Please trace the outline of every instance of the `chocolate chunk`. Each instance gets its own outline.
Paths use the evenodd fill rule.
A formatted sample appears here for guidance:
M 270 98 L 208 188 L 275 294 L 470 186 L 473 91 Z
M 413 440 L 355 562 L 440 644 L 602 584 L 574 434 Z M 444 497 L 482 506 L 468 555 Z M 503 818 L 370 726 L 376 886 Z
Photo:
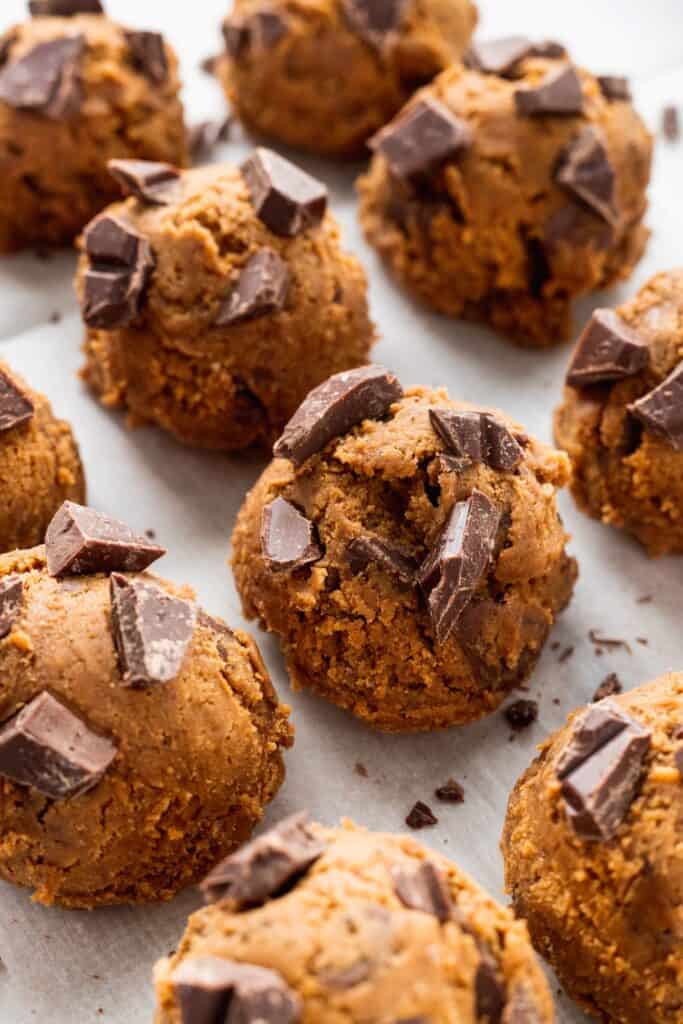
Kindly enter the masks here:
M 436 798 L 443 802 L 447 803 L 460 804 L 464 802 L 465 798 L 465 791 L 461 784 L 451 777 L 447 782 L 440 786 L 435 791 Z
M 514 988 L 501 1017 L 502 1024 L 541 1024 L 544 1019 L 526 988 L 520 985 Z
M 433 408 L 428 411 L 432 427 L 451 453 L 474 463 L 483 463 L 496 470 L 508 472 L 516 468 L 524 458 L 523 449 L 506 426 L 489 413 L 467 412 L 445 409 Z
M 45 539 L 48 570 L 51 576 L 82 575 L 97 573 L 110 573 L 114 571 L 140 572 L 166 553 L 165 549 L 152 543 L 144 537 L 136 534 L 122 522 L 108 517 L 91 508 L 65 501 L 55 515 L 47 528 Z
M 172 979 L 180 1009 L 181 1024 L 281 1024 L 296 1024 L 301 1018 L 303 1010 L 300 998 L 287 984 L 279 973 L 270 969 L 211 956 L 187 958 L 174 971 Z
M 406 817 L 405 822 L 411 829 L 418 830 L 427 827 L 438 825 L 438 819 L 428 805 L 422 801 L 418 800 L 414 805 Z
M 140 247 L 144 244 L 144 240 L 119 219 L 106 215 L 97 218 L 86 227 L 84 238 L 84 248 L 92 264 L 112 265 L 116 267 L 127 268 L 133 267 L 137 263 Z
M 327 208 L 328 192 L 326 186 L 284 158 L 267 148 L 258 148 L 240 167 L 257 215 L 266 226 L 278 236 L 293 237 L 319 225 L 323 219 Z
M 354 370 L 344 371 L 334 375 L 310 392 L 289 422 L 273 449 L 273 456 L 287 458 L 297 466 L 301 465 L 312 455 L 324 448 L 330 440 L 345 434 L 355 426 L 367 419 L 380 419 L 388 412 L 392 404 L 402 398 L 403 392 L 398 379 L 383 367 L 372 364 Z
M 452 911 L 452 899 L 448 882 L 444 874 L 429 861 L 423 861 L 419 866 L 411 870 L 397 868 L 393 873 L 394 890 L 398 898 L 405 907 L 433 915 L 442 923 L 450 919 Z
M 267 567 L 272 571 L 292 571 L 316 562 L 322 557 L 322 550 L 317 539 L 317 532 L 315 526 L 291 504 L 279 496 L 263 509 L 261 524 L 261 551 Z
M 342 991 L 351 989 L 365 981 L 370 977 L 373 971 L 373 965 L 368 959 L 363 958 L 345 968 L 339 969 L 328 969 L 319 974 L 320 979 L 326 987 Z
M 662 132 L 666 139 L 671 142 L 677 142 L 680 137 L 680 126 L 679 111 L 677 107 L 671 105 L 664 108 L 662 115 Z
M 216 320 L 216 326 L 227 326 L 251 320 L 280 311 L 285 305 L 291 278 L 288 266 L 275 251 L 269 248 L 264 248 L 252 256 L 242 270 L 233 289 L 223 302 Z
M 196 605 L 167 593 L 158 586 L 113 573 L 110 579 L 112 633 L 124 685 L 136 688 L 171 682 L 180 672 L 185 655 L 193 636 L 197 614 Z
M 563 779 L 611 739 L 627 727 L 630 719 L 614 701 L 606 700 L 596 706 L 585 709 L 574 721 L 571 738 L 557 762 L 556 773 L 559 779 Z
M 525 699 L 519 699 L 507 707 L 504 712 L 505 717 L 512 728 L 516 731 L 521 731 L 532 725 L 538 718 L 539 709 L 537 701 Z
M 270 50 L 287 34 L 287 22 L 278 11 L 270 10 L 262 10 L 256 12 L 247 19 L 246 25 L 249 35 L 249 44 L 252 49 Z
M 328 844 L 314 835 L 310 827 L 308 813 L 302 812 L 289 817 L 264 834 L 247 843 L 223 861 L 205 878 L 200 887 L 207 903 L 227 900 L 234 911 L 259 906 L 291 889 L 324 853 Z
M 419 100 L 390 124 L 378 132 L 370 141 L 371 148 L 382 155 L 394 176 L 404 181 L 418 182 L 435 171 L 446 162 L 455 158 L 469 146 L 471 141 L 471 131 L 466 121 L 456 116 L 440 101 L 431 98 Z
M 35 411 L 34 405 L 31 399 L 13 380 L 6 372 L 0 369 L 0 433 L 8 431 L 31 420 Z
M 79 796 L 95 786 L 100 780 L 116 756 L 117 748 L 111 741 L 94 733 L 74 714 L 48 692 L 42 692 L 0 728 L 0 774 L 21 785 L 29 786 L 48 798 L 58 800 Z
M 572 66 L 566 66 L 557 71 L 550 72 L 537 86 L 516 90 L 514 96 L 517 113 L 523 116 L 536 116 L 557 115 L 572 116 L 581 115 L 583 108 L 583 95 L 580 77 Z
M 386 542 L 377 537 L 368 534 L 359 536 L 350 542 L 346 549 L 345 555 L 352 571 L 356 574 L 363 572 L 369 565 L 376 565 L 382 570 L 395 577 L 398 581 L 407 585 L 412 585 L 415 581 L 415 576 L 417 569 L 417 562 L 402 549 Z
M 7 64 L 0 72 L 0 100 L 15 109 L 31 111 L 55 120 L 70 118 L 77 114 L 81 106 L 82 94 L 79 75 L 80 62 L 85 48 L 85 40 L 82 34 L 53 40 L 38 45 L 16 61 Z
M 236 61 L 249 46 L 249 31 L 245 21 L 230 16 L 223 21 L 222 30 L 227 56 Z
M 91 264 L 85 274 L 82 303 L 82 316 L 88 326 L 103 329 L 110 329 L 127 325 L 137 317 L 141 309 L 148 281 L 155 264 L 154 257 L 149 243 L 119 219 L 108 215 L 103 215 L 92 222 L 86 229 L 84 236 L 84 246 Z
M 683 746 L 678 748 L 675 754 L 675 762 L 676 766 L 681 774 L 683 776 Z
M 464 59 L 466 66 L 486 74 L 493 74 L 507 78 L 514 78 L 519 62 L 530 57 L 557 58 L 565 57 L 566 51 L 562 45 L 551 41 L 535 44 L 525 37 L 506 37 L 472 44 Z
M 233 123 L 233 115 L 229 115 L 221 120 L 210 120 L 197 123 L 189 128 L 187 134 L 187 142 L 191 157 L 195 163 L 212 154 L 216 147 L 229 139 Z
M 126 30 L 125 34 L 132 60 L 133 66 L 151 82 L 156 85 L 161 85 L 166 82 L 169 72 L 169 66 L 165 43 L 162 35 L 156 32 L 148 31 L 134 31 Z
M 23 581 L 18 575 L 12 575 L 0 579 L 0 640 L 8 635 L 11 631 L 21 608 L 23 600 Z
M 618 222 L 618 214 L 615 207 L 615 175 L 604 144 L 594 127 L 586 126 L 561 154 L 555 176 L 558 183 L 585 203 L 606 222 L 613 226 Z
M 407 4 L 407 0 L 342 0 L 342 8 L 351 28 L 366 42 L 380 53 L 384 51 L 393 34 L 400 26 Z
M 178 200 L 180 193 L 180 171 L 170 164 L 138 160 L 128 160 L 117 159 L 108 161 L 108 170 L 122 188 L 125 194 L 134 196 L 144 203 L 155 205 L 169 205 Z
M 596 690 L 592 698 L 593 703 L 599 702 L 609 697 L 620 694 L 623 690 L 623 686 L 616 673 L 609 673 Z
M 621 380 L 637 374 L 647 367 L 649 360 L 649 348 L 640 335 L 611 309 L 596 309 L 590 321 L 580 337 L 567 374 L 567 384 L 578 388 L 604 382 Z
M 628 406 L 628 411 L 643 424 L 645 428 L 666 441 L 677 451 L 683 451 L 683 363 L 681 363 L 661 384 L 640 399 Z
M 29 0 L 29 12 L 34 17 L 43 16 L 66 17 L 82 14 L 104 14 L 104 10 L 100 0 Z
M 604 97 L 610 102 L 621 101 L 630 102 L 632 98 L 628 79 L 622 76 L 606 75 L 597 77 L 598 84 Z
M 489 564 L 494 547 L 500 518 L 500 510 L 481 492 L 476 489 L 468 500 L 459 502 L 454 506 L 448 522 L 435 547 L 419 571 L 419 581 L 425 595 L 437 643 L 444 644 L 455 628 L 462 613 L 470 601 Z
M 506 1002 L 506 989 L 496 961 L 488 950 L 482 950 L 481 959 L 475 977 L 475 1007 L 477 1020 L 490 1024 L 499 1024 Z
M 555 211 L 548 219 L 544 227 L 543 243 L 548 253 L 552 255 L 562 243 L 574 247 L 590 246 L 598 251 L 603 251 L 609 248 L 613 241 L 614 235 L 613 227 L 587 207 L 572 202 Z

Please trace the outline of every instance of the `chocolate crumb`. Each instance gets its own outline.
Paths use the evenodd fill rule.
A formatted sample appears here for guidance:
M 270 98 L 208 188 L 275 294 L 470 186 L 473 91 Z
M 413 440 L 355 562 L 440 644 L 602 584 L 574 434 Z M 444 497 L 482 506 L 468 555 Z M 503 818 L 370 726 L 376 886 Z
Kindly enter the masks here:
M 59 311 L 55 311 L 50 314 L 49 319 L 50 324 L 59 324 L 62 319 L 62 315 Z
M 597 688 L 592 698 L 592 702 L 595 703 L 608 697 L 620 694 L 623 690 L 623 686 L 619 678 L 616 673 L 610 673 Z
M 515 731 L 520 731 L 529 727 L 537 720 L 539 711 L 538 705 L 537 701 L 533 700 L 520 699 L 508 706 L 504 711 L 505 718 Z
M 637 643 L 643 646 L 648 646 L 649 642 L 648 638 L 644 637 L 637 637 L 636 639 Z
M 465 799 L 465 791 L 461 784 L 451 777 L 447 782 L 439 787 L 435 791 L 435 795 L 437 799 L 445 803 L 462 804 Z
M 559 698 L 553 698 L 552 701 L 553 705 L 558 706 L 560 706 L 561 702 Z
M 561 645 L 562 644 L 558 641 L 553 641 L 550 646 L 551 651 L 556 651 L 560 649 Z
M 667 105 L 662 112 L 662 133 L 667 140 L 674 143 L 680 139 L 680 125 L 679 112 L 677 107 L 673 105 Z
M 653 602 L 654 598 L 652 594 L 646 594 L 638 598 L 636 603 L 641 604 L 648 604 Z
M 147 538 L 152 540 L 156 539 L 156 532 L 153 528 L 149 528 L 144 531 Z
M 363 778 L 368 778 L 368 771 L 366 766 L 362 762 L 358 761 L 354 766 L 354 770 L 357 775 Z
M 568 661 L 573 655 L 575 651 L 575 646 L 568 646 L 563 650 L 558 659 L 558 662 L 562 664 Z
M 596 629 L 591 629 L 588 634 L 590 640 L 597 648 L 620 649 L 625 649 L 630 655 L 633 651 L 627 641 L 618 638 L 602 636 Z
M 418 800 L 414 805 L 405 819 L 405 823 L 412 829 L 417 830 L 438 824 L 438 819 L 428 805 L 422 801 Z
M 210 55 L 201 60 L 199 67 L 201 71 L 208 75 L 212 76 L 216 74 L 217 63 L 219 59 L 219 55 Z

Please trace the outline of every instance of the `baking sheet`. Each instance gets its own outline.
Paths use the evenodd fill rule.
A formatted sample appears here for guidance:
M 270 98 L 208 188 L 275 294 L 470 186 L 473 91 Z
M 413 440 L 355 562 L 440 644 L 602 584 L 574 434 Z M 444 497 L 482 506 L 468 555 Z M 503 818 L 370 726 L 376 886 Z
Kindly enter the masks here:
M 371 828 L 399 831 L 414 800 L 427 799 L 439 814 L 441 824 L 418 835 L 426 844 L 452 857 L 495 896 L 504 899 L 498 843 L 508 792 L 547 732 L 558 727 L 571 709 L 587 700 L 607 673 L 616 670 L 627 689 L 683 664 L 680 625 L 683 590 L 680 559 L 648 560 L 634 543 L 579 514 L 566 494 L 560 504 L 581 569 L 579 588 L 551 639 L 576 650 L 564 664 L 548 646 L 527 694 L 540 700 L 539 722 L 513 740 L 501 713 L 468 728 L 414 737 L 377 736 L 348 716 L 310 695 L 291 693 L 276 642 L 259 633 L 257 637 L 281 696 L 292 703 L 298 743 L 288 757 L 288 781 L 267 814 L 271 822 L 304 806 L 326 824 L 346 815 Z M 50 398 L 57 412 L 71 420 L 82 449 L 92 504 L 143 529 L 152 527 L 169 551 L 158 570 L 174 580 L 192 583 L 207 609 L 242 627 L 239 602 L 226 566 L 231 528 L 243 497 L 264 464 L 258 459 L 232 459 L 182 448 L 153 427 L 128 433 L 121 415 L 105 412 L 85 392 L 76 376 L 80 363 L 81 325 L 71 287 L 74 259 L 68 252 L 45 263 L 29 253 L 0 263 L 0 354 Z M 79 913 L 32 906 L 26 891 L 0 884 L 0 1023 L 23 1024 L 44 1020 L 56 1024 L 136 1024 L 150 1021 L 154 1000 L 150 977 L 154 960 L 174 948 L 188 914 L 200 904 L 195 892 L 185 892 L 169 905 Z M 405 384 L 447 385 L 452 395 L 503 408 L 540 437 L 551 440 L 551 411 L 557 400 L 569 349 L 543 354 L 519 351 L 488 331 L 426 314 L 401 293 L 363 242 L 355 217 L 354 170 L 299 156 L 299 161 L 328 182 L 346 246 L 361 257 L 371 277 L 371 308 L 382 335 L 373 357 L 393 368 Z M 683 99 L 683 15 L 679 0 L 623 0 L 576 0 L 568 5 L 536 0 L 481 0 L 485 36 L 519 32 L 564 39 L 577 59 L 599 72 L 628 72 L 632 77 L 637 103 L 653 128 L 665 103 Z M 111 15 L 137 26 L 163 28 L 182 53 L 189 118 L 196 121 L 223 109 L 216 84 L 198 71 L 199 60 L 218 48 L 217 26 L 226 9 L 221 0 L 201 0 L 192 7 L 158 0 L 142 5 L 131 0 L 106 0 Z M 646 259 L 626 286 L 581 304 L 579 324 L 595 305 L 615 302 L 633 292 L 652 272 L 682 263 L 683 213 L 680 196 L 682 147 L 661 142 L 657 157 L 650 218 L 654 233 Z M 462 806 L 437 805 L 432 790 L 451 775 L 465 785 L 466 801 Z M 596 655 L 587 634 L 591 628 L 629 641 L 631 647 Z M 23 16 L 24 0 L 4 0 L 0 28 Z M 558 1019 L 564 1024 L 585 1020 L 565 997 L 558 995 Z M 239 139 L 222 147 L 216 158 L 240 160 L 248 145 Z M 367 768 L 367 779 L 353 770 L 358 761 Z M 652 594 L 653 604 L 638 604 L 639 597 Z

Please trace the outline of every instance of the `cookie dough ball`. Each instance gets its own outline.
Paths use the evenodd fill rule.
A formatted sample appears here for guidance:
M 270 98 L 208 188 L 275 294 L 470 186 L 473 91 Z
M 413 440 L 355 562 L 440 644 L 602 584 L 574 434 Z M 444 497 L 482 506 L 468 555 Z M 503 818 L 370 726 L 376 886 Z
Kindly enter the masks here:
M 478 18 L 473 0 L 268 0 L 238 0 L 223 26 L 227 52 L 217 60 L 216 71 L 230 100 L 241 119 L 251 129 L 282 142 L 319 153 L 340 156 L 361 155 L 367 138 L 389 121 L 417 89 L 463 55 Z
M 164 551 L 89 509 L 67 504 L 56 516 L 47 533 L 47 546 L 0 557 L 0 836 L 0 877 L 34 889 L 37 902 L 79 908 L 165 900 L 199 879 L 225 855 L 245 841 L 283 780 L 282 749 L 291 745 L 292 732 L 253 640 L 198 609 L 188 588 L 179 588 L 140 570 Z
M 30 5 L 34 18 L 9 30 L 0 38 L 0 162 L 3 186 L 0 196 L 0 252 L 9 252 L 31 244 L 68 244 L 97 212 L 117 197 L 117 189 L 107 171 L 107 161 L 117 156 L 184 163 L 186 159 L 185 132 L 176 54 L 158 33 L 125 29 L 97 13 L 100 5 L 92 0 L 37 0 Z
M 259 149 L 240 167 L 206 166 L 181 174 L 171 166 L 116 161 L 111 168 L 131 198 L 108 209 L 85 230 L 77 285 L 87 330 L 85 380 L 105 405 L 127 407 L 133 422 L 156 422 L 184 443 L 232 452 L 255 445 L 270 445 L 308 391 L 331 373 L 365 363 L 375 332 L 368 315 L 366 276 L 356 259 L 340 250 L 338 225 L 327 209 L 327 188 L 272 151 Z
M 416 1022 L 474 1024 L 486 1022 L 552 1024 L 555 1018 L 548 988 L 530 946 L 525 926 L 491 899 L 454 864 L 407 837 L 365 832 L 348 823 L 336 830 L 310 823 L 303 813 L 286 820 L 221 865 L 203 884 L 211 905 L 192 916 L 177 953 L 157 965 L 158 1024 L 187 1024 L 191 1021 L 232 1019 L 305 1024 L 336 1024 L 339 1020 L 384 1024 Z
M 11 371 L 6 362 L 0 361 L 0 488 L 2 495 L 0 506 L 0 552 L 32 546 L 41 542 L 50 519 L 64 500 L 84 501 L 85 496 L 85 480 L 78 449 L 69 424 L 55 418 L 49 403 L 44 396 L 29 389 L 18 375 Z
M 572 492 L 580 508 L 592 516 L 635 535 L 651 555 L 683 552 L 683 521 L 679 512 L 683 504 L 683 269 L 657 275 L 630 301 L 615 310 L 597 309 L 580 338 L 568 371 L 563 401 L 555 415 L 555 434 L 558 445 L 567 451 L 573 464 Z
M 366 235 L 402 282 L 431 307 L 450 316 L 482 321 L 524 346 L 544 347 L 565 339 L 570 331 L 572 300 L 629 275 L 642 254 L 648 233 L 643 224 L 651 160 L 652 139 L 630 102 L 624 80 L 600 79 L 573 67 L 557 44 L 533 45 L 525 40 L 505 40 L 472 49 L 467 67 L 455 66 L 446 71 L 373 140 L 375 154 L 368 174 L 360 180 L 361 218 Z
M 450 401 L 446 392 L 415 388 L 404 394 L 396 378 L 380 367 L 373 366 L 334 377 L 309 395 L 275 446 L 276 457 L 244 502 L 233 537 L 233 567 L 246 614 L 280 637 L 293 685 L 319 693 L 379 729 L 394 732 L 426 730 L 471 722 L 493 711 L 532 672 L 552 623 L 571 597 L 576 574 L 576 563 L 565 553 L 566 536 L 556 508 L 556 490 L 569 480 L 568 458 L 538 442 L 501 414 Z
M 526 918 L 535 947 L 551 962 L 570 995 L 599 1020 L 616 1024 L 679 1024 L 683 1017 L 683 859 L 680 852 L 683 823 L 683 674 L 671 674 L 620 697 L 604 700 L 573 715 L 567 726 L 545 742 L 540 756 L 517 784 L 510 801 L 503 842 L 507 881 L 517 913 Z

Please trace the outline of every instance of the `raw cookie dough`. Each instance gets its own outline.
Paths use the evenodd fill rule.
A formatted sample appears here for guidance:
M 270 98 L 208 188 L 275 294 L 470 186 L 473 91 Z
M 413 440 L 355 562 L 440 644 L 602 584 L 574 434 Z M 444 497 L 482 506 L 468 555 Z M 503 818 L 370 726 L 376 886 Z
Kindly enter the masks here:
M 78 449 L 70 427 L 66 422 L 55 418 L 48 401 L 43 395 L 29 389 L 18 375 L 13 372 L 5 362 L 0 361 L 0 490 L 2 497 L 0 504 L 0 552 L 33 546 L 41 542 L 47 526 L 55 512 L 64 500 L 84 501 L 85 496 L 85 480 Z
M 76 908 L 166 900 L 201 877 L 225 855 L 246 840 L 283 780 L 282 749 L 292 745 L 292 732 L 253 640 L 197 608 L 189 588 L 179 588 L 141 570 L 164 551 L 155 544 L 81 506 L 64 505 L 47 531 L 46 546 L 0 556 L 0 877 L 34 889 L 37 902 Z
M 683 1015 L 683 859 L 680 848 L 683 831 L 683 674 L 670 674 L 622 696 L 610 698 L 574 714 L 567 726 L 544 743 L 540 756 L 519 781 L 510 800 L 503 842 L 507 882 L 517 913 L 527 920 L 534 945 L 553 965 L 570 995 L 605 1024 L 682 1024 Z
M 198 168 L 180 175 L 172 167 L 118 162 L 111 167 L 132 198 L 108 209 L 85 230 L 77 286 L 87 327 L 85 380 L 105 405 L 127 407 L 134 422 L 154 421 L 187 444 L 229 451 L 271 444 L 308 391 L 331 373 L 366 362 L 375 334 L 368 312 L 365 273 L 356 259 L 340 250 L 338 225 L 327 209 L 326 187 L 269 150 L 257 149 L 241 167 L 215 166 Z
M 580 508 L 590 515 L 635 535 L 651 555 L 683 552 L 683 380 L 683 269 L 654 276 L 633 299 L 615 310 L 597 309 L 582 335 L 569 368 L 563 401 L 555 415 L 555 435 L 558 445 L 567 451 L 573 464 L 572 492 Z
M 226 51 L 216 62 L 216 71 L 237 114 L 249 128 L 285 143 L 327 155 L 350 156 L 362 154 L 367 138 L 389 121 L 418 88 L 463 55 L 478 18 L 473 0 L 238 0 L 224 24 Z
M 570 332 L 572 299 L 628 276 L 642 254 L 649 233 L 643 225 L 653 140 L 628 99 L 627 83 L 597 78 L 573 67 L 557 44 L 534 45 L 524 40 L 510 40 L 473 47 L 466 67 L 453 66 L 420 92 L 401 114 L 372 140 L 375 154 L 368 174 L 360 179 L 361 219 L 367 238 L 385 258 L 397 277 L 428 305 L 451 316 L 483 321 L 525 347 L 545 347 L 565 339 Z
M 335 1024 L 339 1022 L 374 1024 L 551 1024 L 556 1019 L 547 985 L 531 949 L 525 926 L 490 898 L 454 864 L 407 837 L 361 831 L 349 823 L 335 830 L 312 824 L 304 813 L 283 821 L 218 868 L 204 885 L 208 899 L 216 902 L 192 916 L 176 954 L 156 964 L 157 1024 L 192 1024 L 196 1021 L 258 1020 L 268 1024 Z
M 245 500 L 233 535 L 233 566 L 245 613 L 279 636 L 294 687 L 307 687 L 349 710 L 374 727 L 391 732 L 421 731 L 471 722 L 493 711 L 510 691 L 529 677 L 555 618 L 571 598 L 577 565 L 565 552 L 566 535 L 557 512 L 555 491 L 570 478 L 566 456 L 532 439 L 503 415 L 449 400 L 446 392 L 415 388 L 403 394 L 397 379 L 379 366 L 336 376 L 309 395 L 274 448 L 277 456 Z
M 0 38 L 0 164 L 3 186 L 0 195 L 0 252 L 9 252 L 31 244 L 68 244 L 93 216 L 117 196 L 117 188 L 107 171 L 107 161 L 115 156 L 186 162 L 185 130 L 176 55 L 158 33 L 127 30 L 97 13 L 55 17 L 49 13 L 94 10 L 98 5 L 86 0 L 48 0 L 31 4 L 33 19 L 8 29 Z

